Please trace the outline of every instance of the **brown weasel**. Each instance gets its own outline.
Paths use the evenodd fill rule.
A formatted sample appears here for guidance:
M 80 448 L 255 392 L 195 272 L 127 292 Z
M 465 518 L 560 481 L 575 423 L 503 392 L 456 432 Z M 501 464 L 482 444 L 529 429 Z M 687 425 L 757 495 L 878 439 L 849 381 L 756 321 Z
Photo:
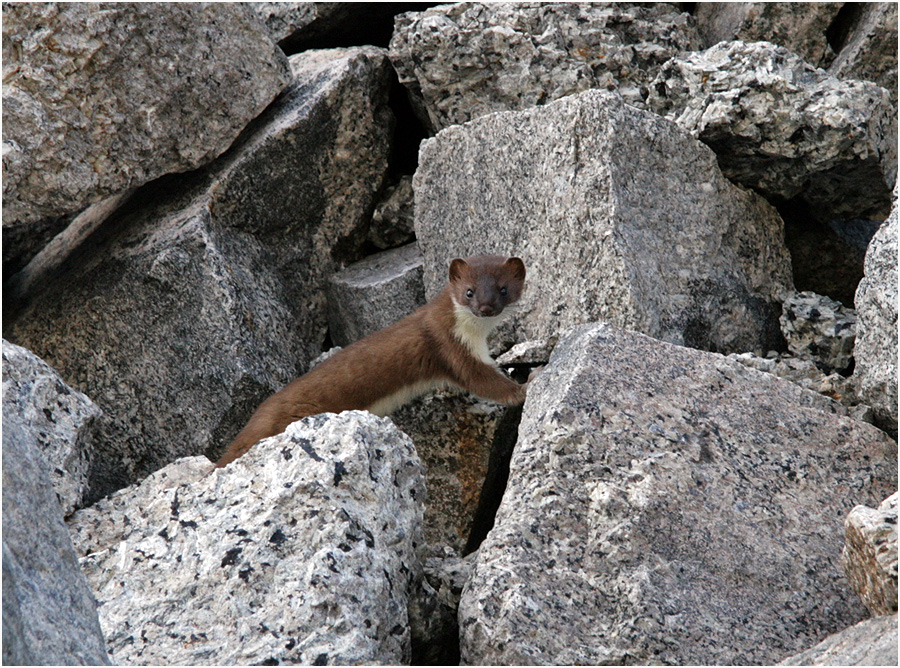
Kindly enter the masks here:
M 504 310 L 519 299 L 524 289 L 525 267 L 521 258 L 486 255 L 452 260 L 449 269 L 449 283 L 435 298 L 399 322 L 347 346 L 262 403 L 216 464 L 220 468 L 244 454 L 261 439 L 281 433 L 290 423 L 314 414 L 350 410 L 366 410 L 383 417 L 415 397 L 444 384 L 453 384 L 476 395 L 506 404 L 520 404 L 525 400 L 526 387 L 508 378 L 497 368 L 488 351 L 486 336 L 502 317 Z

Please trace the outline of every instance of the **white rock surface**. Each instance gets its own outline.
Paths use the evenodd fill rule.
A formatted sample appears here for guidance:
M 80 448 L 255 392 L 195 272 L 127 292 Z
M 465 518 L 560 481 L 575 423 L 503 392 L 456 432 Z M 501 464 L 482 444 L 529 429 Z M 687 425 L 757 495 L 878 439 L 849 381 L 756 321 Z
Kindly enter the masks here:
M 101 622 L 113 660 L 130 665 L 188 665 L 296 663 L 309 665 L 407 663 L 410 655 L 407 601 L 415 577 L 422 574 L 415 549 L 420 545 L 424 482 L 422 466 L 409 439 L 386 420 L 360 411 L 311 417 L 290 426 L 284 434 L 264 440 L 226 468 L 207 473 L 212 466 L 205 458 L 185 458 L 158 472 L 138 486 L 120 492 L 71 517 L 70 528 L 84 570 L 101 604 Z
M 880 504 L 877 509 L 864 506 L 856 506 L 845 519 L 846 541 L 841 558 L 844 570 L 851 584 L 873 616 L 894 614 L 898 609 L 898 505 L 900 494 L 895 493 Z

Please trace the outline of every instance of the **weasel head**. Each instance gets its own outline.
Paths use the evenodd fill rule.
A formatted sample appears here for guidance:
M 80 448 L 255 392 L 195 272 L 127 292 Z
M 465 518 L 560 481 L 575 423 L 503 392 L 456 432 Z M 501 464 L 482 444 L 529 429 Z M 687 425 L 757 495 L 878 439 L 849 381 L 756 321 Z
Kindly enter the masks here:
M 449 270 L 450 288 L 451 294 L 458 313 L 467 311 L 476 318 L 497 319 L 507 307 L 518 301 L 524 291 L 525 283 L 525 267 L 521 258 L 484 255 L 463 259 L 457 258 L 452 260 Z

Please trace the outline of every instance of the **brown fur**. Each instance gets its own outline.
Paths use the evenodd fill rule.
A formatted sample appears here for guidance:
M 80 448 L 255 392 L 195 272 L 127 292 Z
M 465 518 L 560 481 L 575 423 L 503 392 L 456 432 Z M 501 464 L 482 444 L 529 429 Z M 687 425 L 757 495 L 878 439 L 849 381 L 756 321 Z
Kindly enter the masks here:
M 369 409 L 381 401 L 421 384 L 451 383 L 477 395 L 506 404 L 519 404 L 525 400 L 525 387 L 506 377 L 488 358 L 486 345 L 478 346 L 475 341 L 486 336 L 490 324 L 481 317 L 497 318 L 505 308 L 518 300 L 524 288 L 525 268 L 520 259 L 495 256 L 476 256 L 465 260 L 453 259 L 450 268 L 450 282 L 434 299 L 399 322 L 349 345 L 262 403 L 216 464 L 220 468 L 244 454 L 261 439 L 281 433 L 292 422 L 317 413 Z M 460 332 L 475 332 L 471 337 Z M 457 314 L 460 307 L 467 310 Z

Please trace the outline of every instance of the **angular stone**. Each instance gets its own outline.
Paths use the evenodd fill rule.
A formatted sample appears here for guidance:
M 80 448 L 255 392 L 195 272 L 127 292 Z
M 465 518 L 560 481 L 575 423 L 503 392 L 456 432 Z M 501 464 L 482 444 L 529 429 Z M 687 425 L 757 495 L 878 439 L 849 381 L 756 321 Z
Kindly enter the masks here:
M 893 104 L 897 107 L 897 53 L 898 7 L 896 2 L 872 2 L 855 5 L 859 13 L 847 36 L 846 41 L 834 61 L 829 67 L 829 72 L 838 78 L 871 81 L 891 91 Z
M 680 51 L 700 48 L 700 41 L 689 15 L 677 11 L 673 5 L 661 3 L 642 6 L 631 3 L 462 3 L 433 7 L 424 12 L 399 14 L 389 49 L 394 66 L 423 122 L 434 132 L 497 111 L 524 109 L 592 88 L 617 89 L 628 103 L 642 108 L 647 95 L 646 87 L 663 63 Z
M 161 180 L 142 189 L 106 223 L 7 327 L 7 338 L 30 348 L 58 370 L 65 381 L 90 395 L 104 411 L 91 493 L 94 499 L 135 481 L 179 457 L 206 453 L 215 459 L 263 399 L 293 379 L 321 350 L 326 332 L 324 282 L 363 241 L 371 210 L 387 169 L 392 119 L 386 100 L 390 66 L 383 50 L 364 47 L 357 49 L 309 52 L 290 58 L 295 81 L 234 148 L 204 171 Z
M 783 303 L 780 321 L 781 329 L 787 341 L 789 350 L 798 357 L 812 361 L 827 373 L 847 370 L 853 358 L 853 350 L 856 337 L 857 312 L 827 297 L 810 292 L 802 292 L 789 295 Z
M 898 615 L 894 614 L 865 620 L 849 628 L 830 636 L 814 647 L 781 661 L 778 665 L 797 666 L 825 665 L 834 666 L 898 666 Z
M 451 256 L 490 252 L 523 257 L 527 270 L 526 289 L 511 319 L 497 330 L 506 345 L 518 340 L 550 338 L 571 325 L 600 319 L 674 343 L 719 351 L 771 350 L 783 345 L 777 322 L 782 296 L 792 290 L 789 261 L 783 242 L 782 221 L 773 208 L 755 194 L 734 186 L 721 175 L 712 152 L 664 118 L 630 107 L 614 94 L 589 91 L 535 109 L 494 115 L 445 130 L 423 144 L 415 178 L 417 243 L 425 259 L 426 296 L 434 295 L 445 283 L 445 265 Z
M 188 4 L 128 3 L 103 6 L 86 3 L 12 3 L 3 6 L 3 229 L 43 221 L 82 210 L 91 203 L 172 172 L 183 172 L 203 165 L 225 151 L 251 119 L 256 117 L 291 80 L 287 61 L 250 10 L 235 4 Z
M 898 253 L 897 249 L 898 237 L 897 186 L 894 191 L 894 205 L 890 215 L 872 239 L 865 260 L 865 275 L 858 287 L 855 300 L 858 314 L 857 337 L 855 352 L 856 364 L 853 377 L 862 399 L 876 410 L 877 423 L 896 437 L 898 420 L 897 363 L 897 347 Z
M 362 411 L 312 417 L 290 425 L 285 433 L 262 441 L 236 462 L 205 475 L 212 465 L 201 457 L 182 460 L 156 473 L 135 488 L 126 489 L 72 516 L 70 526 L 84 570 L 101 603 L 101 621 L 114 660 L 131 665 L 187 665 L 293 663 L 309 665 L 408 663 L 410 654 L 406 598 L 421 570 L 415 550 L 421 541 L 422 504 L 425 492 L 422 466 L 409 439 L 387 421 Z
M 253 11 L 265 25 L 273 42 L 279 43 L 293 35 L 316 20 L 321 10 L 317 6 L 325 5 L 334 3 L 298 2 L 247 2 L 242 4 Z
M 485 481 L 489 471 L 492 444 L 510 428 L 504 419 L 506 407 L 468 395 L 449 391 L 422 397 L 390 415 L 395 424 L 412 439 L 426 469 L 428 494 L 424 518 L 424 534 L 428 544 L 449 546 L 457 555 L 462 553 L 470 536 L 479 506 Z
M 722 41 L 740 40 L 746 42 L 765 41 L 780 45 L 795 53 L 812 65 L 823 67 L 833 60 L 834 53 L 828 43 L 826 32 L 845 2 L 818 2 L 799 5 L 792 3 L 743 2 L 703 2 L 696 5 L 694 15 L 698 30 L 708 48 Z
M 334 345 L 344 346 L 397 322 L 425 303 L 424 286 L 422 278 L 422 255 L 414 243 L 400 248 L 377 253 L 347 267 L 329 278 L 326 285 L 329 332 Z
M 740 41 L 721 43 L 705 51 L 680 54 L 665 64 L 652 84 L 648 107 L 670 119 L 714 149 L 725 176 L 770 198 L 786 199 L 799 198 L 823 220 L 869 217 L 883 220 L 890 204 L 890 187 L 896 179 L 897 145 L 896 115 L 888 91 L 872 83 L 840 80 L 808 64 L 788 50 L 766 42 L 746 43 Z
M 35 433 L 20 422 L 20 416 L 8 413 L 4 404 L 3 427 L 2 507 L 3 527 L 2 549 L 3 593 L 2 615 L 3 635 L 2 659 L 4 665 L 110 665 L 98 619 L 97 605 L 78 563 L 71 539 L 64 523 L 62 511 L 50 483 L 50 474 L 35 442 Z
M 4 422 L 9 429 L 17 428 L 26 430 L 26 439 L 35 445 L 64 515 L 68 515 L 82 503 L 88 486 L 88 476 L 93 455 L 95 421 L 102 412 L 88 397 L 66 385 L 55 370 L 29 351 L 3 340 L 2 345 L 2 409 Z
M 858 400 L 853 386 L 848 379 L 838 373 L 824 374 L 812 360 L 794 357 L 787 353 L 763 358 L 750 353 L 728 355 L 728 357 L 748 367 L 769 373 L 794 383 L 804 388 L 827 396 L 848 406 L 857 404 Z
M 460 620 L 463 663 L 475 665 L 594 665 L 604 663 L 699 665 L 772 663 L 864 618 L 866 611 L 840 578 L 841 521 L 852 505 L 880 500 L 897 487 L 896 443 L 874 427 L 848 419 L 841 404 L 717 355 L 667 344 L 601 324 L 579 326 L 561 337 L 550 361 L 530 387 L 510 468 L 510 479 L 493 529 L 478 552 L 474 574 L 462 594 Z
M 395 248 L 402 245 L 410 243 L 414 238 L 414 198 L 411 176 L 404 176 L 397 183 L 386 190 L 381 202 L 375 208 L 369 235 L 371 240 L 378 248 L 385 249 Z
M 846 541 L 841 557 L 842 566 L 851 585 L 873 616 L 895 614 L 898 608 L 898 502 L 900 494 L 894 493 L 876 509 L 863 506 L 856 506 L 845 519 Z

